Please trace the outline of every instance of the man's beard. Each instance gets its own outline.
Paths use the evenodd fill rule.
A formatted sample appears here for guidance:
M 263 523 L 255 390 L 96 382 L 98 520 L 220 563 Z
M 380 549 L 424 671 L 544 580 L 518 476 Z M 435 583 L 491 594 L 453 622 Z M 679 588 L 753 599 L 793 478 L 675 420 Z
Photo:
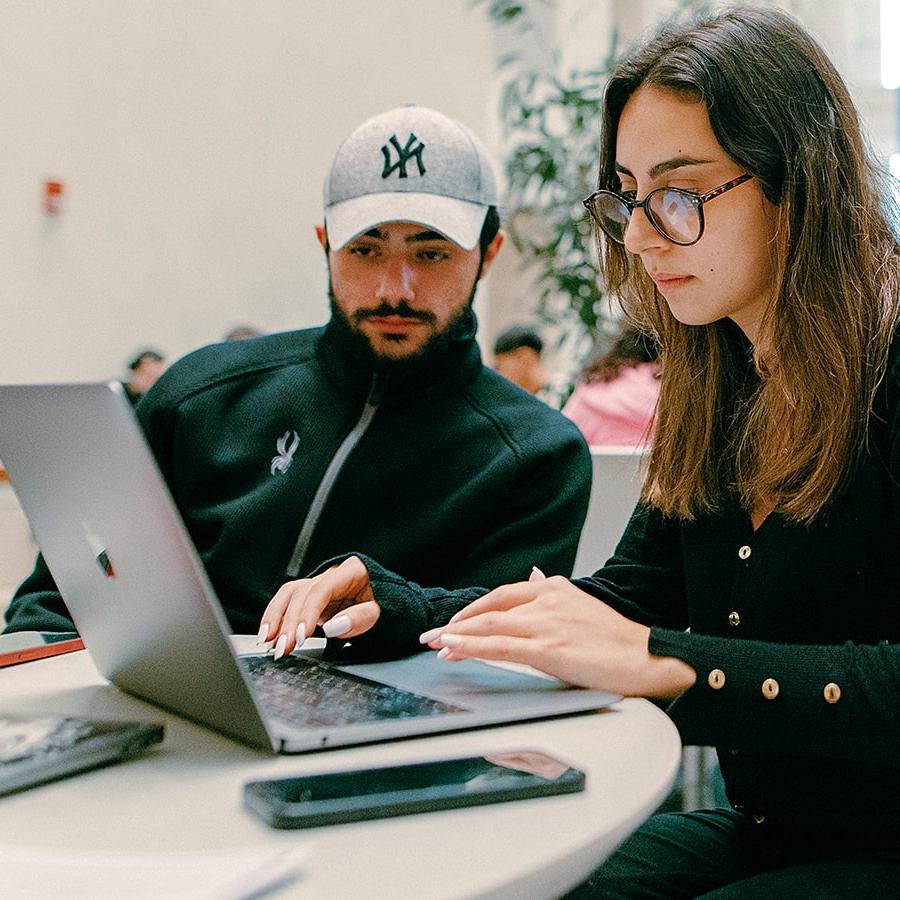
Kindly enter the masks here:
M 476 278 L 467 302 L 440 330 L 435 330 L 429 339 L 415 352 L 401 357 L 390 356 L 377 351 L 360 328 L 361 323 L 367 319 L 394 315 L 415 319 L 435 328 L 437 319 L 432 312 L 425 310 L 414 310 L 404 300 L 395 305 L 383 302 L 375 308 L 360 310 L 348 316 L 336 301 L 330 277 L 327 290 L 333 323 L 348 340 L 353 353 L 368 366 L 377 371 L 393 375 L 404 375 L 425 370 L 446 354 L 450 346 L 460 338 L 468 336 L 472 332 L 473 304 L 478 282 Z M 387 340 L 402 340 L 400 336 L 386 335 Z

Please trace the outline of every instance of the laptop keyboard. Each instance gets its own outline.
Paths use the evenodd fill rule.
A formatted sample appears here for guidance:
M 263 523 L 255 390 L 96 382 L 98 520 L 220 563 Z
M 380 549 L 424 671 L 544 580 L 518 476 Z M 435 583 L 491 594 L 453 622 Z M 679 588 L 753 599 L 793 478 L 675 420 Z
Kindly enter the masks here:
M 462 708 L 352 674 L 304 657 L 290 656 L 277 661 L 267 656 L 241 657 L 241 662 L 250 675 L 255 690 L 267 713 L 300 727 L 329 727 L 358 723 L 428 716 L 467 711 Z

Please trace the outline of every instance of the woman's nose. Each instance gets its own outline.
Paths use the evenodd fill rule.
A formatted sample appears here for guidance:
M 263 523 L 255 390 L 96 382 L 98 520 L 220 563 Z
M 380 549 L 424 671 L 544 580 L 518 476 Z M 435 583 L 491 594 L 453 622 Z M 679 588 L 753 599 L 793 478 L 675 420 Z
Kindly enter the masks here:
M 633 210 L 625 232 L 624 241 L 624 246 L 630 253 L 639 254 L 651 248 L 659 247 L 670 243 L 661 236 L 651 223 L 643 207 Z

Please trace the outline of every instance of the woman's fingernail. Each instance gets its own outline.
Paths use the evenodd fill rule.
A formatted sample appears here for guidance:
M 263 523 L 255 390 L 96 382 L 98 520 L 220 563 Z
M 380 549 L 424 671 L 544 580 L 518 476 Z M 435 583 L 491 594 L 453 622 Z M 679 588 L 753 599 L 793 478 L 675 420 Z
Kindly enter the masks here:
M 295 649 L 299 649 L 304 642 L 306 638 L 306 631 L 305 626 L 302 622 L 297 626 L 295 640 L 296 644 Z
M 351 622 L 348 616 L 344 615 L 341 615 L 329 620 L 322 625 L 322 629 L 327 638 L 336 637 L 346 633 L 351 629 Z
M 266 641 L 269 631 L 269 624 L 263 623 L 260 627 L 257 637 L 256 642 L 257 645 L 261 645 Z
M 432 629 L 421 634 L 418 641 L 423 644 L 427 644 L 434 640 L 440 634 L 442 629 L 440 627 Z
M 530 574 L 529 581 L 542 580 L 546 578 L 546 577 L 542 570 L 536 566 L 533 566 Z
M 287 635 L 281 634 L 278 638 L 274 650 L 274 659 L 277 660 L 284 656 L 287 639 Z
M 442 660 L 447 658 L 450 654 L 451 651 L 449 647 L 445 647 L 437 652 L 437 658 Z
M 446 633 L 441 636 L 440 641 L 444 648 L 453 648 L 458 647 L 462 644 L 463 640 L 461 636 L 454 634 L 446 634 Z

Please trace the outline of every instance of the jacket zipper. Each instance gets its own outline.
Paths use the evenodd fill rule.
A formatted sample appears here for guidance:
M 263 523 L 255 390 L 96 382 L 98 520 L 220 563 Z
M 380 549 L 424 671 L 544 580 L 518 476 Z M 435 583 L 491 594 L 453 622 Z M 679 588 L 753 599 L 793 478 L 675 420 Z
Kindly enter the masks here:
M 328 466 L 316 491 L 287 566 L 286 575 L 291 578 L 297 578 L 306 556 L 312 536 L 334 484 L 347 458 L 358 443 L 369 426 L 382 399 L 384 376 L 374 373 L 367 399 L 359 419 L 340 445 Z

